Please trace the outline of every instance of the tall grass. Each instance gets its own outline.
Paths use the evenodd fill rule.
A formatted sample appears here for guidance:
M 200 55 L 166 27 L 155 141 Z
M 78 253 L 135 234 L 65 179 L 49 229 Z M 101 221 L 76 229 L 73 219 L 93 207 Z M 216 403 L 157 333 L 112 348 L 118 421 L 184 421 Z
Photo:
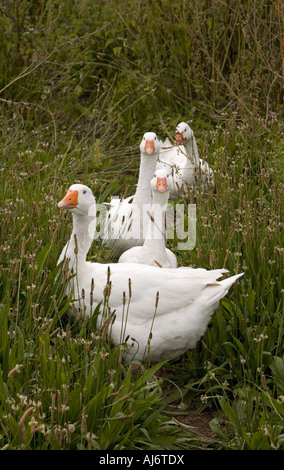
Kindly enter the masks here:
M 281 2 L 162 1 L 132 2 L 65 2 L 3 2 L 0 9 L 1 35 L 1 165 L 0 363 L 0 447 L 11 449 L 182 449 L 203 447 L 235 449 L 283 449 L 284 379 L 283 334 L 283 115 L 283 64 L 280 52 L 283 48 Z M 166 365 L 167 373 L 163 380 L 156 377 L 158 365 L 148 370 L 140 364 L 140 375 L 134 376 L 122 359 L 123 345 L 112 349 L 104 332 L 96 330 L 96 315 L 88 320 L 81 317 L 66 322 L 66 313 L 72 311 L 72 300 L 66 297 L 64 287 L 67 280 L 55 264 L 71 229 L 71 219 L 58 211 L 57 202 L 71 183 L 80 182 L 91 186 L 98 202 L 106 201 L 113 194 L 133 194 L 139 166 L 138 142 L 145 131 L 154 130 L 161 138 L 171 133 L 179 120 L 190 120 L 197 139 L 200 154 L 215 169 L 216 191 L 190 191 L 190 201 L 197 205 L 197 244 L 192 252 L 178 251 L 176 241 L 169 242 L 180 264 L 210 269 L 224 267 L 232 274 L 243 271 L 245 275 L 222 301 L 198 347 Z M 217 411 L 211 425 L 216 435 L 214 442 L 201 440 L 169 417 L 166 406 L 171 401 L 182 401 L 176 415 L 189 413 L 192 405 Z M 103 262 L 114 258 L 97 239 L 90 252 L 89 259 Z
M 1 87 L 3 99 L 29 103 L 31 114 L 35 107 L 42 112 L 50 123 L 51 112 L 54 119 L 69 124 L 84 123 L 84 130 L 98 130 L 104 120 L 113 120 L 114 130 L 153 125 L 158 125 L 158 116 L 174 119 L 185 115 L 194 120 L 202 118 L 205 122 L 214 121 L 221 112 L 235 112 L 248 120 L 254 120 L 257 115 L 265 112 L 267 117 L 275 104 L 283 102 L 282 78 L 283 74 L 283 14 L 281 2 L 276 0 L 270 2 L 262 1 L 188 1 L 149 0 L 133 4 L 127 1 L 117 3 L 112 0 L 107 2 L 86 0 L 78 2 L 48 2 L 41 4 L 26 2 L 3 2 L 1 9 Z

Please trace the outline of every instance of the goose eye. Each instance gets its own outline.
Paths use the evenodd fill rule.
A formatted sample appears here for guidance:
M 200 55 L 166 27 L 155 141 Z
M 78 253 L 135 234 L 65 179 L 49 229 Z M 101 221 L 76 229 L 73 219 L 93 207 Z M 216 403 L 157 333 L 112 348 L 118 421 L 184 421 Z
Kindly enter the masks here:
M 87 191 L 85 190 L 83 190 L 83 194 L 86 194 Z

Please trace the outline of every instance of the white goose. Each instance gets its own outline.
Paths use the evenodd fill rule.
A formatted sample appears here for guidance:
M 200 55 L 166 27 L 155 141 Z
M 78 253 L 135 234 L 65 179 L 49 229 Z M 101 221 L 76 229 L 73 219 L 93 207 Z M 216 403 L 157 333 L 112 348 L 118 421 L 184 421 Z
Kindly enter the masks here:
M 122 254 L 117 262 L 124 263 L 137 263 L 166 268 L 177 268 L 177 259 L 173 252 L 166 247 L 165 217 L 169 196 L 169 191 L 171 186 L 168 171 L 164 169 L 157 169 L 151 182 L 152 196 L 152 202 L 151 213 L 149 213 L 150 222 L 149 222 L 145 239 L 143 246 L 139 246 L 133 247 Z
M 64 248 L 59 261 L 67 257 L 76 274 L 69 282 L 68 293 L 73 288 L 73 297 L 77 308 L 84 303 L 86 315 L 92 315 L 94 308 L 105 300 L 106 284 L 109 288 L 108 306 L 111 312 L 115 310 L 115 319 L 109 330 L 113 343 L 118 344 L 125 341 L 129 347 L 124 357 L 129 361 L 134 357 L 140 361 L 146 358 L 154 362 L 177 357 L 188 349 L 193 348 L 204 333 L 214 310 L 218 305 L 220 299 L 225 296 L 232 284 L 243 274 L 239 274 L 223 280 L 216 281 L 227 271 L 223 269 L 211 270 L 187 268 L 166 269 L 139 264 L 119 263 L 105 264 L 86 262 L 86 256 L 91 245 L 95 226 L 94 196 L 89 188 L 83 185 L 76 184 L 71 186 L 63 200 L 57 206 L 71 211 L 73 216 L 73 231 L 69 242 Z M 98 318 L 99 323 L 105 321 L 101 313 Z M 85 294 L 82 301 L 82 288 Z M 131 289 L 128 288 L 131 281 Z
M 187 161 L 182 172 L 182 177 L 189 185 L 194 186 L 200 177 L 203 184 L 203 187 L 210 186 L 214 187 L 214 173 L 208 164 L 200 158 L 196 141 L 193 131 L 187 123 L 181 122 L 176 129 L 176 133 L 175 138 L 177 143 L 182 150 L 182 143 L 187 157 L 186 159 Z M 172 163 L 176 163 L 178 166 L 178 159 Z
M 151 191 L 150 182 L 154 174 L 160 149 L 161 142 L 157 138 L 156 134 L 152 132 L 146 132 L 143 137 L 140 146 L 141 155 L 138 182 L 135 194 L 125 199 L 113 198 L 111 201 L 105 224 L 104 246 L 112 247 L 114 252 L 118 255 L 131 247 L 143 244 L 149 218 L 143 209 L 148 205 L 148 210 L 151 205 Z
M 199 156 L 197 144 L 193 131 L 187 123 L 181 122 L 176 128 L 175 141 L 176 139 L 176 146 L 163 144 L 160 152 L 158 166 L 171 167 L 172 171 L 172 177 L 173 181 L 172 189 L 170 193 L 170 199 L 175 201 L 180 198 L 183 193 L 187 193 L 188 186 L 196 186 L 200 178 L 204 189 L 207 185 L 214 187 L 214 176 L 213 171 L 206 162 L 203 161 Z

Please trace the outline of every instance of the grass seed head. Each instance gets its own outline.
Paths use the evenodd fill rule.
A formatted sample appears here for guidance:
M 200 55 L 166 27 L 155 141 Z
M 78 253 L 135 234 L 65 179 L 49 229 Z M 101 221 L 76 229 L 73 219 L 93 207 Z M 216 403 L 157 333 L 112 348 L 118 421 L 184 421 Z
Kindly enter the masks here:
M 24 423 L 27 418 L 31 413 L 34 409 L 34 407 L 32 406 L 28 408 L 24 413 L 19 423 L 20 426 L 23 426 Z
M 13 377 L 14 374 L 19 373 L 20 373 L 20 369 L 25 365 L 21 364 L 16 364 L 16 366 L 9 372 L 8 377 L 9 379 Z
M 82 411 L 81 426 L 81 432 L 82 434 L 86 434 L 87 432 L 87 417 L 85 411 L 85 406 Z

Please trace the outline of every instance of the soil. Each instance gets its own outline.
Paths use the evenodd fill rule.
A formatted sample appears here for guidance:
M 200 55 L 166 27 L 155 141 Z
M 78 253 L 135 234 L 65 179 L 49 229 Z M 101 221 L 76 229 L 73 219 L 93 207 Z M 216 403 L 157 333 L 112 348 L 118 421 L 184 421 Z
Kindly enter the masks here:
M 171 415 L 175 422 L 185 429 L 188 427 L 189 432 L 193 432 L 197 439 L 203 441 L 210 442 L 216 439 L 216 436 L 212 430 L 209 423 L 215 416 L 216 412 L 212 410 L 213 411 L 204 411 L 200 412 L 198 408 L 193 406 L 189 407 L 185 412 L 185 414 L 180 414 L 181 412 L 177 404 L 170 404 L 166 407 L 165 411 Z
M 183 410 L 180 405 L 180 402 L 174 402 L 167 405 L 165 412 L 170 415 L 175 422 L 184 429 L 193 434 L 198 442 L 205 445 L 202 447 L 196 447 L 199 448 L 211 450 L 216 447 L 216 445 L 218 438 L 211 428 L 209 423 L 216 415 L 216 410 L 212 409 L 200 411 L 200 406 L 194 405 L 190 405 Z M 168 372 L 166 368 L 162 367 L 155 375 L 161 377 L 171 377 L 171 373 Z M 212 444 L 215 443 L 215 446 Z

